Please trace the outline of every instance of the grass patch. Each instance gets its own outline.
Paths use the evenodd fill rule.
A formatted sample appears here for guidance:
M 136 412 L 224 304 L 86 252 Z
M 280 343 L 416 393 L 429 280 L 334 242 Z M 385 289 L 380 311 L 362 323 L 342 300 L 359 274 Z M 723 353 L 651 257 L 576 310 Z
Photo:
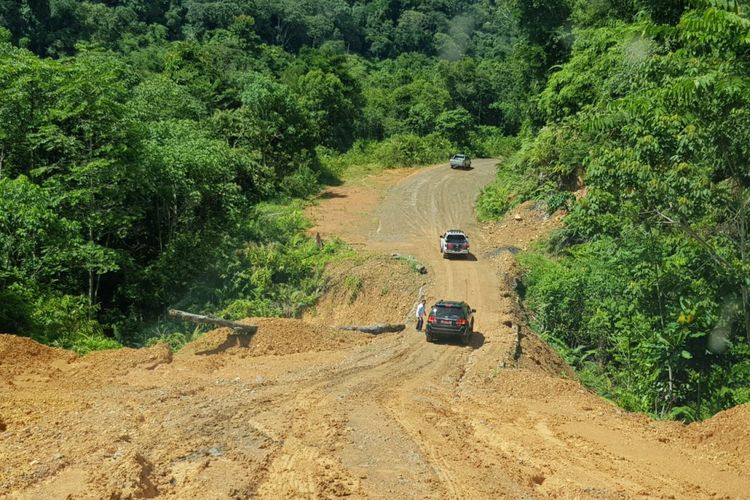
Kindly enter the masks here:
M 496 220 L 505 215 L 509 210 L 533 197 L 536 187 L 535 181 L 524 174 L 519 164 L 519 156 L 515 154 L 507 163 L 499 165 L 496 179 L 490 184 L 483 188 L 478 198 L 476 208 L 477 216 L 480 221 Z
M 361 277 L 349 275 L 344 280 L 344 284 L 347 290 L 348 300 L 350 304 L 354 303 L 362 290 L 364 286 L 364 282 Z

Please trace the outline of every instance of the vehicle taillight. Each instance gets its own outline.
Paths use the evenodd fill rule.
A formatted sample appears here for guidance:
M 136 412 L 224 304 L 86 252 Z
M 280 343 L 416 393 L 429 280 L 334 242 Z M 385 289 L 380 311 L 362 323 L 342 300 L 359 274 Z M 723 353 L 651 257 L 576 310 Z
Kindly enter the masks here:
M 463 325 L 467 324 L 467 320 L 465 319 L 458 319 L 457 321 L 456 319 L 456 324 L 459 325 Z
M 428 323 L 436 323 L 437 320 L 435 316 L 434 315 L 430 315 L 429 317 L 428 315 Z
M 452 243 L 448 243 L 447 246 L 448 249 L 453 249 L 453 245 Z
M 463 244 L 462 243 L 462 248 L 467 249 L 469 248 L 469 244 L 467 243 Z

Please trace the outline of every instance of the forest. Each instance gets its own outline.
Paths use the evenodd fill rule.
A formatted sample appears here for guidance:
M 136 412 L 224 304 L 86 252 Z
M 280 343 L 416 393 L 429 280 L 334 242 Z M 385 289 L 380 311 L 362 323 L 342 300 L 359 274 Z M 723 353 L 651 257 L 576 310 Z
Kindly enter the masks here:
M 227 316 L 293 316 L 314 303 L 324 285 L 323 264 L 349 251 L 336 241 L 320 249 L 306 235 L 301 206 L 325 184 L 341 183 L 352 167 L 385 168 L 441 162 L 458 149 L 476 156 L 504 157 L 496 182 L 485 189 L 477 203 L 481 219 L 497 219 L 522 201 L 535 200 L 549 211 L 566 210 L 565 226 L 542 245 L 520 256 L 525 273 L 525 301 L 537 332 L 560 351 L 588 386 L 627 409 L 691 422 L 750 399 L 750 265 L 747 240 L 750 187 L 750 9 L 734 0 L 298 0 L 0 0 L 0 330 L 80 352 L 119 346 L 140 346 L 159 340 L 182 343 L 185 335 L 163 318 L 168 306 Z
M 497 217 L 522 200 L 537 199 L 551 211 L 562 207 L 568 211 L 564 228 L 538 249 L 521 257 L 526 273 L 526 303 L 532 311 L 536 329 L 563 353 L 589 386 L 629 410 L 688 421 L 699 420 L 731 406 L 750 401 L 750 262 L 748 258 L 748 201 L 750 197 L 750 10 L 737 1 L 654 3 L 645 11 L 634 5 L 583 2 L 573 7 L 570 19 L 574 41 L 567 61 L 549 76 L 544 89 L 532 97 L 539 126 L 515 157 L 501 168 L 497 183 L 484 191 L 480 209 L 485 218 Z
M 173 333 L 163 315 L 168 305 L 233 317 L 253 315 L 294 315 L 315 300 L 321 287 L 321 265 L 338 251 L 334 242 L 321 255 L 305 237 L 299 201 L 317 192 L 321 183 L 339 183 L 344 165 L 401 166 L 443 160 L 457 147 L 482 155 L 495 155 L 520 128 L 522 112 L 515 82 L 504 75 L 527 72 L 519 62 L 524 43 L 511 5 L 497 6 L 490 2 L 398 4 L 388 3 L 225 1 L 4 1 L 0 2 L 0 324 L 3 330 L 82 352 L 118 344 L 138 346 Z

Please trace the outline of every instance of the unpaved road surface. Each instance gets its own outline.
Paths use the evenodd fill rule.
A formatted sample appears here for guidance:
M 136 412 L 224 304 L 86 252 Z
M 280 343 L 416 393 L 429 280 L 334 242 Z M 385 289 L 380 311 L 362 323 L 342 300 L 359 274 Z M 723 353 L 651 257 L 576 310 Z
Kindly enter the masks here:
M 493 161 L 476 161 L 472 171 L 454 171 L 443 165 L 417 171 L 401 179 L 391 173 L 392 187 L 373 181 L 373 189 L 338 187 L 313 211 L 319 215 L 317 230 L 326 238 L 336 233 L 369 251 L 412 255 L 430 270 L 423 291 L 429 299 L 464 299 L 477 309 L 476 332 L 469 347 L 448 343 L 428 344 L 410 323 L 406 332 L 372 337 L 329 330 L 324 325 L 294 320 L 260 320 L 259 333 L 247 344 L 218 329 L 173 356 L 166 348 L 113 351 L 80 358 L 15 337 L 0 337 L 0 495 L 15 498 L 327 498 L 343 496 L 381 498 L 748 498 L 750 494 L 750 408 L 738 407 L 699 425 L 684 426 L 625 412 L 585 390 L 555 354 L 526 329 L 524 314 L 511 287 L 517 272 L 512 254 L 559 225 L 559 218 L 547 218 L 532 206 L 524 206 L 497 225 L 479 227 L 474 221 L 472 203 L 480 188 L 494 177 Z M 471 236 L 473 259 L 443 260 L 438 250 L 438 235 L 448 228 L 463 228 Z M 383 311 L 390 316 L 388 287 L 382 288 Z M 347 211 L 345 225 L 325 214 Z M 392 318 L 411 314 L 406 310 L 393 313 Z M 354 307 L 350 323 L 359 322 Z

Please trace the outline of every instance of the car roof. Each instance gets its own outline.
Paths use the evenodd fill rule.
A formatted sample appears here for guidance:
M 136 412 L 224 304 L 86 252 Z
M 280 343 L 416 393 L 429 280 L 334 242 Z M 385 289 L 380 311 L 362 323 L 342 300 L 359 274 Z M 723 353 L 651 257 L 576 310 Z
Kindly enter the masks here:
M 446 231 L 446 234 L 460 234 L 465 236 L 467 234 L 463 231 L 458 229 L 450 229 Z
M 434 305 L 437 306 L 458 307 L 466 305 L 467 307 L 468 305 L 466 302 L 462 301 L 457 301 L 447 300 L 441 299 Z

